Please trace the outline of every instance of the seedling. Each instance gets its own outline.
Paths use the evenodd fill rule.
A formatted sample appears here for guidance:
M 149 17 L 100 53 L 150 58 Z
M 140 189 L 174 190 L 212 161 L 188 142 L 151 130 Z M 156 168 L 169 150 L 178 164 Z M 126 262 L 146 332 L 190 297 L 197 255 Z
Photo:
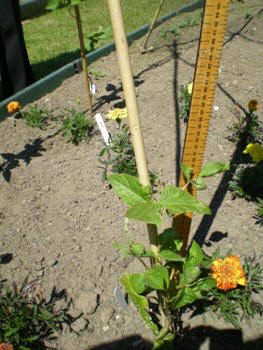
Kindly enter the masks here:
M 21 112 L 22 118 L 26 120 L 28 126 L 29 125 L 31 127 L 38 127 L 43 130 L 46 129 L 48 118 L 50 117 L 51 111 L 48 110 L 43 108 L 43 107 L 36 105 L 32 107 L 27 111 L 23 112 Z
M 95 122 L 87 117 L 84 112 L 78 112 L 73 108 L 66 111 L 70 114 L 69 115 L 62 118 L 63 127 L 61 128 L 62 134 L 66 139 L 74 144 L 78 144 L 83 140 L 87 142 L 89 141 L 90 137 L 94 134 L 95 130 Z

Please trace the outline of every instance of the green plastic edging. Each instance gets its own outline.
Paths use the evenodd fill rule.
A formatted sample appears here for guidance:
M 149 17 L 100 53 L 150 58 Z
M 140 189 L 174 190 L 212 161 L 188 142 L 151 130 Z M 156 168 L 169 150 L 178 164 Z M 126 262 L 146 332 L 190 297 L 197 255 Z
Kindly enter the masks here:
M 38 14 L 39 13 L 44 10 L 45 6 L 46 6 L 47 0 L 29 0 L 20 4 L 20 9 L 22 21 L 23 20 Z
M 4 120 L 8 115 L 6 107 L 10 101 L 18 101 L 23 106 L 34 101 L 35 100 L 52 91 L 60 85 L 64 80 L 69 78 L 75 74 L 80 73 L 82 69 L 81 64 L 81 59 L 78 59 L 64 66 L 48 75 L 6 99 L 0 103 L 0 121 Z M 156 23 L 155 27 L 156 27 L 173 17 L 181 13 L 192 11 L 203 6 L 205 0 L 197 0 L 164 17 L 160 18 Z M 97 49 L 86 56 L 88 65 L 100 58 L 109 54 L 115 50 L 115 44 L 114 42 Z M 129 44 L 143 36 L 148 31 L 149 25 L 148 24 L 135 31 L 132 32 L 127 35 L 127 39 Z

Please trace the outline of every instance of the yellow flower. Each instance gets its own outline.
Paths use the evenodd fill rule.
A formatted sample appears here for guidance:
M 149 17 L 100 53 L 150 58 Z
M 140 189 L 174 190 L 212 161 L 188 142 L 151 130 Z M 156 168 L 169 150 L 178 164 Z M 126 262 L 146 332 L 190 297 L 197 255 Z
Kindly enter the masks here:
M 216 259 L 213 263 L 211 268 L 213 272 L 212 273 L 212 278 L 216 279 L 217 284 L 217 288 L 226 291 L 237 287 L 237 284 L 245 286 L 246 284 L 246 278 L 244 274 L 243 268 L 240 264 L 240 259 L 236 256 L 232 255 L 227 257 L 224 259 Z
M 250 155 L 252 158 L 254 163 L 260 163 L 258 162 L 263 161 L 263 146 L 262 146 L 259 144 L 248 144 L 243 152 L 245 154 L 250 154 Z
M 250 100 L 248 104 L 248 108 L 250 112 L 257 111 L 259 108 L 259 104 L 257 100 L 253 99 L 251 100 Z
M 13 350 L 13 348 L 12 344 L 6 343 L 1 343 L 0 346 L 0 350 Z
M 8 113 L 13 113 L 21 109 L 21 104 L 20 106 L 19 102 L 15 101 L 12 101 L 8 103 L 7 108 Z
M 127 108 L 116 108 L 116 109 L 109 111 L 107 115 L 105 116 L 109 119 L 114 120 L 122 120 L 127 118 Z
M 192 93 L 193 87 L 193 83 L 191 83 L 189 84 L 187 89 L 189 94 L 191 95 Z

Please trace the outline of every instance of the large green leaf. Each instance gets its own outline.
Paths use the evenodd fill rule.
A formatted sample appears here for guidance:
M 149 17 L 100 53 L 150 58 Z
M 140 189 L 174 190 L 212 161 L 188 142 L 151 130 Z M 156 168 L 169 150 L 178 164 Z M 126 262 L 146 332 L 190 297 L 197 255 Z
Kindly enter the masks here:
M 153 332 L 156 336 L 158 333 L 158 328 L 156 324 L 152 321 L 150 316 L 147 311 L 148 305 L 149 307 L 146 297 L 139 295 L 136 292 L 133 287 L 130 280 L 131 276 L 129 273 L 127 273 L 121 277 L 120 281 L 124 286 L 126 290 L 127 293 L 131 299 L 135 306 L 136 306 L 142 317 L 148 326 Z
M 150 224 L 154 224 L 158 226 L 161 226 L 163 222 L 162 216 L 161 215 L 159 206 L 155 203 L 147 202 L 143 202 L 145 203 L 140 203 L 129 208 L 125 215 L 127 217 L 131 219 L 132 219 L 145 222 Z
M 162 233 L 158 235 L 158 245 L 160 249 L 167 250 L 167 249 L 170 250 L 174 251 L 179 252 L 183 244 L 183 243 L 179 237 L 179 232 L 174 228 L 167 228 L 169 229 L 165 229 Z
M 188 257 L 187 261 L 191 264 L 193 265 L 197 265 L 201 264 L 203 259 L 204 259 L 204 254 L 202 250 L 195 240 L 193 240 L 193 241 L 190 248 Z
M 216 280 L 212 278 L 207 278 L 203 280 L 197 283 L 199 284 L 197 286 L 200 291 L 203 291 L 211 289 L 215 287 L 216 287 Z
M 138 203 L 151 202 L 151 198 L 150 196 L 140 183 L 138 179 L 137 178 L 130 175 L 124 174 L 111 174 L 109 178 L 109 181 L 112 186 L 114 190 L 119 196 L 122 200 L 130 206 L 133 206 Z
M 167 268 L 163 266 L 159 267 L 155 267 L 146 271 L 144 274 L 144 281 L 146 285 L 154 289 L 161 290 L 168 288 L 169 282 L 169 277 Z
M 136 293 L 139 294 L 143 293 L 145 289 L 144 278 L 144 273 L 135 273 L 130 276 L 130 281 L 131 285 Z
M 159 199 L 157 203 L 162 208 L 170 210 L 175 216 L 182 213 L 192 212 L 196 212 L 202 214 L 211 214 L 211 210 L 207 205 L 200 201 L 195 197 L 181 189 L 172 185 L 167 185 L 162 192 Z
M 182 307 L 188 304 L 192 304 L 197 298 L 197 296 L 196 294 L 191 287 L 185 287 L 185 288 L 181 290 L 180 294 L 177 296 L 179 297 L 177 300 L 177 301 L 174 306 L 174 309 L 177 309 Z
M 160 257 L 166 260 L 171 261 L 181 262 L 185 260 L 185 258 L 174 252 L 170 250 L 163 250 L 159 252 Z
M 211 176 L 215 174 L 227 171 L 230 167 L 230 162 L 224 163 L 216 162 L 212 162 L 207 164 L 202 168 L 202 169 L 199 175 L 201 177 L 206 177 Z
M 184 283 L 188 284 L 193 282 L 197 280 L 201 273 L 199 269 L 191 264 L 189 264 L 188 262 L 184 264 L 184 269 L 183 273 L 184 279 Z

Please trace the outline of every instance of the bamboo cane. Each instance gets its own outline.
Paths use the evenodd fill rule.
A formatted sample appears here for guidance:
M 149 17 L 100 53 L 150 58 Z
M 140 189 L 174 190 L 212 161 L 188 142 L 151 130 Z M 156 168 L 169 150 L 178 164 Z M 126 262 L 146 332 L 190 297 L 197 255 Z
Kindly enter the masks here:
M 158 7 L 156 11 L 151 24 L 148 31 L 144 42 L 141 48 L 141 53 L 144 53 L 152 49 L 152 48 L 147 49 L 147 44 L 154 27 L 154 26 L 159 15 L 162 7 L 165 0 L 160 0 L 159 6 Z
M 125 31 L 120 0 L 108 0 L 108 4 L 112 25 L 117 54 L 124 93 L 128 114 L 128 119 L 131 133 L 139 179 L 142 185 L 146 186 L 150 186 L 150 183 L 147 164 L 144 147 L 144 143 L 143 139 L 136 96 L 133 77 L 128 48 L 128 45 Z M 157 253 L 157 229 L 156 225 L 148 224 L 148 234 L 151 248 L 153 252 Z
M 82 62 L 82 66 L 84 75 L 85 82 L 87 95 L 88 101 L 89 115 L 91 119 L 92 116 L 92 98 L 90 90 L 90 84 L 89 80 L 88 73 L 86 58 L 86 52 L 84 42 L 82 26 L 80 14 L 79 7 L 78 5 L 74 5 L 74 9 L 76 18 L 78 33 L 80 46 Z

